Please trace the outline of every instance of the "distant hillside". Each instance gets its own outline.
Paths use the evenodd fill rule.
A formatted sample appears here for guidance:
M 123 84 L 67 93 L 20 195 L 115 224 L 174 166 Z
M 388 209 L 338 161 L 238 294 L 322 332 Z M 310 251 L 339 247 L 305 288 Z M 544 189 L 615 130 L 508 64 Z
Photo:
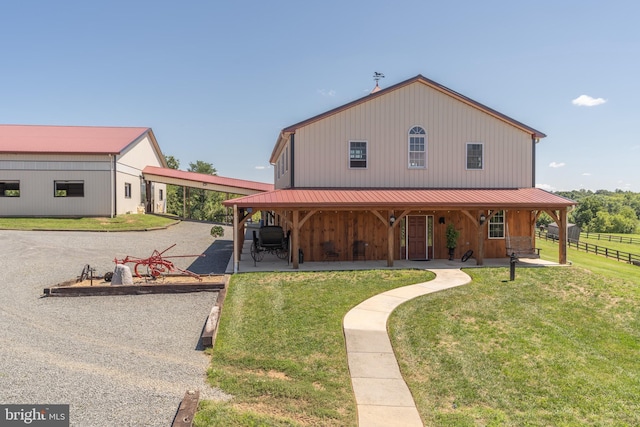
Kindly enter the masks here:
M 640 193 L 618 190 L 614 191 L 602 190 L 593 191 L 589 190 L 558 191 L 554 193 L 578 202 L 578 206 L 569 215 L 569 221 L 580 226 L 583 231 L 606 233 L 634 233 L 640 230 Z

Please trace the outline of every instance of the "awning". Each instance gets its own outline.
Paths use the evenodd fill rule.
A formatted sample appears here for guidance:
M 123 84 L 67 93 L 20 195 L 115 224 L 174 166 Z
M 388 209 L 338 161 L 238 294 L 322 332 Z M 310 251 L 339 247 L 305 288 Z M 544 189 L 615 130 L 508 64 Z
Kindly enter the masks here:
M 576 202 L 537 188 L 491 189 L 399 189 L 395 188 L 377 189 L 321 189 L 297 188 L 295 189 L 280 189 L 225 201 L 223 205 L 243 208 L 268 209 L 293 209 L 308 208 L 353 209 L 374 207 L 381 208 L 415 208 L 427 206 L 436 209 L 458 208 L 473 209 L 489 209 L 499 207 L 503 209 L 536 209 L 547 208 L 552 209 L 565 208 L 576 205 Z

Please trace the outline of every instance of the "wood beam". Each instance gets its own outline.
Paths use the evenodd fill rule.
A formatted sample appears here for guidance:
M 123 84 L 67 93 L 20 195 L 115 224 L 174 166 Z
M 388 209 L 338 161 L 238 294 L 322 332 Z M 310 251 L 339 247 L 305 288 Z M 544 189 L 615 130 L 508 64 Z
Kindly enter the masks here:
M 234 237 L 233 242 L 233 255 L 234 259 L 233 266 L 234 274 L 239 272 L 239 267 L 240 256 L 239 251 L 239 245 L 238 208 L 235 203 L 233 206 L 233 233 Z
M 312 210 L 306 213 L 306 215 L 300 220 L 299 227 L 301 228 L 308 219 L 316 213 L 318 212 L 317 208 L 316 210 Z
M 559 264 L 567 264 L 567 208 L 559 209 L 559 222 L 557 222 L 558 226 L 559 234 Z
M 376 210 L 371 210 L 370 212 L 376 216 L 383 224 L 388 224 L 388 220 L 381 214 Z
M 293 214 L 292 240 L 290 249 L 294 252 L 292 254 L 292 259 L 293 269 L 299 269 L 299 231 L 300 227 L 299 220 L 299 211 L 294 209 Z
M 392 224 L 387 219 L 387 241 L 388 245 L 387 252 L 387 267 L 393 267 L 394 259 L 393 255 L 394 241 L 394 230 L 396 222 Z M 391 218 L 394 212 L 393 210 L 388 210 L 388 218 Z

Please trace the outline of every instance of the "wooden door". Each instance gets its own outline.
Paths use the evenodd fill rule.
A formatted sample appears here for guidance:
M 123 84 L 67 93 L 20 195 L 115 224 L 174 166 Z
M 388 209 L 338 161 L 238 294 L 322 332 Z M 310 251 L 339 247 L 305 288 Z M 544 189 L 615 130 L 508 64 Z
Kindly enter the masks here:
M 408 259 L 427 259 L 427 225 L 426 216 L 412 216 L 408 216 L 407 244 L 408 248 Z

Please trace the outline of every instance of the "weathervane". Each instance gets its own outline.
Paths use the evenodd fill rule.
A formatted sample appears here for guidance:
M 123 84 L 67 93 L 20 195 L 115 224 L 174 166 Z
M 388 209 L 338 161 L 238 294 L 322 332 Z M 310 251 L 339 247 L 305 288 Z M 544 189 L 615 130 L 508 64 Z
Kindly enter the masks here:
M 385 77 L 383 73 L 378 72 L 374 72 L 374 74 L 373 78 L 376 83 L 376 87 L 378 84 L 378 82 L 380 79 Z

